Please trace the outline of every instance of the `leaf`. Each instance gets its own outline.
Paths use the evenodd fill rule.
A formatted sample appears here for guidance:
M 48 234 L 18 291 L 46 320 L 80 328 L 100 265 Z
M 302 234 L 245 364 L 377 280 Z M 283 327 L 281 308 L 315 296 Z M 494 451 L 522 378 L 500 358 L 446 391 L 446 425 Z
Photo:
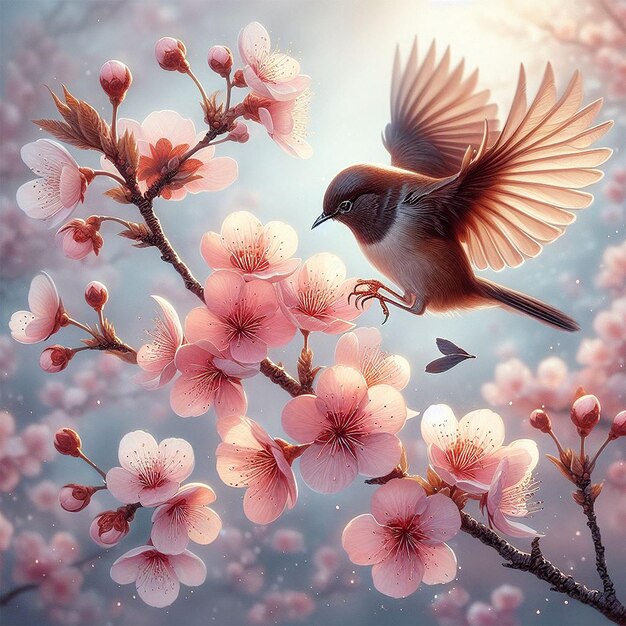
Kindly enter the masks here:
M 82 149 L 91 149 L 91 147 L 82 137 L 82 136 L 74 131 L 71 126 L 60 121 L 54 120 L 39 119 L 32 121 L 37 125 L 54 136 L 56 138 L 62 141 Z
M 131 204 L 131 201 L 127 197 L 127 191 L 125 187 L 120 186 L 114 187 L 104 192 L 104 194 L 110 197 L 117 202 L 123 204 Z
M 603 483 L 596 483 L 592 485 L 591 486 L 591 496 L 592 502 L 596 502 L 595 501 L 600 494 L 602 490 L 603 486 Z
M 475 356 L 466 354 L 457 354 L 446 356 L 436 359 L 428 364 L 424 370 L 428 373 L 442 373 L 454 367 L 460 363 L 468 359 L 472 359 L 476 358 Z
M 79 101 L 78 108 L 78 124 L 83 136 L 92 146 L 102 150 L 101 134 L 102 132 L 101 118 L 97 111 L 87 103 L 83 101 Z
M 437 346 L 441 353 L 445 355 L 458 355 L 462 354 L 470 356 L 466 351 L 455 344 L 449 340 L 442 338 L 437 338 L 436 341 Z
M 558 459 L 552 455 L 546 454 L 546 458 L 555 465 L 555 466 L 562 474 L 569 481 L 573 482 L 571 474 L 568 468 Z
M 572 492 L 572 497 L 577 504 L 581 506 L 583 506 L 584 502 L 584 497 L 583 493 L 579 490 Z
M 130 222 L 128 228 L 119 233 L 120 236 L 130 239 L 136 242 L 134 247 L 149 247 L 152 245 L 149 240 L 152 235 L 152 233 L 148 227 L 144 224 Z
M 117 145 L 117 152 L 124 162 L 132 169 L 133 173 L 137 170 L 139 162 L 139 155 L 136 142 L 133 133 L 126 130 L 122 136 L 118 138 Z

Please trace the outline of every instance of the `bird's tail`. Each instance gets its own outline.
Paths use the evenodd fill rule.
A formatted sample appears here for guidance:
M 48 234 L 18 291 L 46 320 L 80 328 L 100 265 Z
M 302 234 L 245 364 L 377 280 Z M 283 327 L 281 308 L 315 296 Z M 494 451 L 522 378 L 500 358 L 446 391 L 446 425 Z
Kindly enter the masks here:
M 477 279 L 480 294 L 490 301 L 530 316 L 544 323 L 569 332 L 578 331 L 580 327 L 576 321 L 561 311 L 539 300 L 511 289 L 504 287 L 484 279 Z

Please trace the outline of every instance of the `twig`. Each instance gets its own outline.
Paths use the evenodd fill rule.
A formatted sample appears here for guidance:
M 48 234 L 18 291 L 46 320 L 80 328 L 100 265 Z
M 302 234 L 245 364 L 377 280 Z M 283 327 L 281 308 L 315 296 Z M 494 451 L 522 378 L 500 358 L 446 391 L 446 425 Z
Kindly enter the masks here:
M 275 364 L 268 357 L 260 363 L 260 371 L 274 383 L 278 385 L 294 397 L 307 393 L 302 387 L 299 382 L 288 373 L 281 364 Z
M 614 623 L 619 624 L 626 624 L 626 609 L 617 599 L 615 595 L 588 588 L 564 573 L 545 559 L 539 546 L 539 538 L 535 537 L 532 542 L 532 548 L 530 553 L 522 552 L 465 512 L 461 512 L 462 530 L 495 550 L 506 561 L 505 566 L 514 569 L 527 572 L 540 579 L 550 583 L 552 590 L 566 595 L 597 610 Z

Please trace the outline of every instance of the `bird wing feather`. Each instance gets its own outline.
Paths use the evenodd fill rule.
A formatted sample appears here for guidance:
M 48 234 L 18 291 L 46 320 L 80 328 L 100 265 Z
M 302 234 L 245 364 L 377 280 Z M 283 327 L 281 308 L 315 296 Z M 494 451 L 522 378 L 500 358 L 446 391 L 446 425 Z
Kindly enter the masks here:
M 585 208 L 591 204 L 593 195 L 579 190 L 600 180 L 604 174 L 597 168 L 613 154 L 609 148 L 588 148 L 612 126 L 611 121 L 591 126 L 602 105 L 601 99 L 580 108 L 583 96 L 581 75 L 576 71 L 562 96 L 557 100 L 553 70 L 549 63 L 536 96 L 529 107 L 526 103 L 526 77 L 522 66 L 513 103 L 505 125 L 494 144 L 487 148 L 485 140 L 478 151 L 468 147 L 458 177 L 454 182 L 454 197 L 448 208 L 450 214 L 448 218 L 464 247 L 469 259 L 476 268 L 499 270 L 520 265 L 525 259 L 537 256 L 544 245 L 557 239 L 576 218 L 572 210 Z
M 458 172 L 468 145 L 478 146 L 483 138 L 484 119 L 489 120 L 489 137 L 495 140 L 497 134 L 496 105 L 488 103 L 490 91 L 475 92 L 478 76 L 477 70 L 464 79 L 464 60 L 452 70 L 450 66 L 450 49 L 447 48 L 442 58 L 437 62 L 434 40 L 421 64 L 418 59 L 417 37 L 406 64 L 402 67 L 398 47 L 395 55 L 391 91 L 391 121 L 384 130 L 383 143 L 391 155 L 391 165 L 434 177 L 446 177 Z

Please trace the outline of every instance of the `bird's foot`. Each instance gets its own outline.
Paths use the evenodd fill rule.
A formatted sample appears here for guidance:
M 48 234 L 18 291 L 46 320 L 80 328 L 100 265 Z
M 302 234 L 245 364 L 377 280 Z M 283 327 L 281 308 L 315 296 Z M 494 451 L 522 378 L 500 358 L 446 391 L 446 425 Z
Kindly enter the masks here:
M 355 299 L 355 306 L 360 306 L 363 308 L 366 302 L 372 299 L 378 300 L 384 315 L 383 325 L 387 320 L 390 312 L 387 303 L 396 303 L 378 292 L 382 289 L 390 291 L 384 284 L 377 280 L 372 279 L 370 280 L 360 279 L 357 282 L 353 291 L 348 297 L 348 303 L 354 295 Z

